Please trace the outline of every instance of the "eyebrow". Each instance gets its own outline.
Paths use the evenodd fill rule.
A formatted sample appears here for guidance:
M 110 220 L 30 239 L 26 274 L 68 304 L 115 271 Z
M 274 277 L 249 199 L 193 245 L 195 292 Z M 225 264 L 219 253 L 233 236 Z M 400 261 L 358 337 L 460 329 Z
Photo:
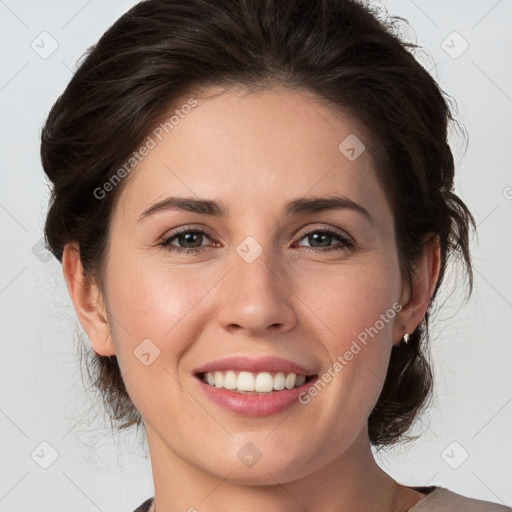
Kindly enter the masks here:
M 363 215 L 369 221 L 373 224 L 373 219 L 369 213 L 363 206 L 344 196 L 336 195 L 328 197 L 304 197 L 293 200 L 286 203 L 283 210 L 283 214 L 287 216 L 302 213 L 320 212 L 332 210 L 349 209 L 357 212 Z M 229 209 L 223 203 L 210 200 L 202 199 L 178 197 L 168 197 L 154 204 L 142 212 L 139 217 L 139 221 L 147 217 L 156 213 L 171 210 L 178 210 L 225 218 L 229 213 Z

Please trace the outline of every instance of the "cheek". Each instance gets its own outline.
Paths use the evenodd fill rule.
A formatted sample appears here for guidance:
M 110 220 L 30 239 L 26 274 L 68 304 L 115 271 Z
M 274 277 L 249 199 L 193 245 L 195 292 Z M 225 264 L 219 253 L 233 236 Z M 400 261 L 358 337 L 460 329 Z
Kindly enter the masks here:
M 297 292 L 313 315 L 308 316 L 314 324 L 313 330 L 327 352 L 327 356 L 331 362 L 329 370 L 336 377 L 325 376 L 332 384 L 332 388 L 341 403 L 356 414 L 369 414 L 380 393 L 386 375 L 393 338 L 393 327 L 397 313 L 400 282 L 397 263 L 391 253 L 388 259 L 377 257 L 369 264 L 370 257 L 364 264 L 352 263 L 343 267 L 340 266 L 328 272 L 319 269 L 317 273 L 311 269 L 302 280 L 301 289 Z
M 395 309 L 399 295 L 399 281 L 398 265 L 390 254 L 389 260 L 380 257 L 368 258 L 364 263 L 355 261 L 329 268 L 311 267 L 296 282 L 296 291 L 307 307 L 317 318 L 317 324 L 326 333 L 325 342 L 335 348 L 338 343 L 341 350 L 346 344 L 377 324 L 378 331 L 385 335 L 390 334 L 393 320 L 396 315 Z M 381 315 L 386 317 L 383 323 Z
M 108 269 L 108 294 L 111 313 L 118 323 L 123 323 L 128 331 L 134 336 L 154 337 L 158 339 L 172 335 L 173 331 L 181 328 L 181 320 L 186 318 L 193 308 L 207 292 L 210 286 L 205 275 L 200 276 L 195 272 L 184 267 L 170 269 L 155 258 L 155 262 L 148 262 L 149 258 L 145 258 L 133 256 L 117 257 L 112 253 L 112 260 L 117 262 Z
M 177 370 L 179 361 L 191 346 L 191 340 L 197 339 L 200 334 L 199 322 L 190 321 L 195 317 L 195 307 L 210 287 L 208 283 L 197 279 L 192 272 L 166 270 L 162 265 L 152 265 L 136 258 L 118 257 L 108 271 L 108 299 L 112 333 L 116 354 L 127 391 L 136 408 L 143 417 L 149 417 L 157 409 L 168 424 L 176 419 L 169 414 L 180 407 L 181 396 L 177 384 L 180 379 Z
M 200 271 L 184 266 L 171 268 L 160 260 L 156 263 L 145 261 L 150 258 L 133 255 L 117 256 L 113 246 L 111 256 L 116 265 L 111 265 L 108 270 L 108 298 L 112 329 L 117 357 L 123 374 L 130 375 L 132 381 L 137 383 L 137 392 L 143 396 L 139 390 L 145 386 L 150 387 L 151 382 L 162 377 L 172 380 L 172 376 L 181 378 L 176 374 L 180 360 L 191 348 L 195 340 L 199 339 L 206 319 L 204 309 L 208 299 L 208 294 L 220 278 L 212 272 Z M 156 387 L 152 386 L 152 395 Z

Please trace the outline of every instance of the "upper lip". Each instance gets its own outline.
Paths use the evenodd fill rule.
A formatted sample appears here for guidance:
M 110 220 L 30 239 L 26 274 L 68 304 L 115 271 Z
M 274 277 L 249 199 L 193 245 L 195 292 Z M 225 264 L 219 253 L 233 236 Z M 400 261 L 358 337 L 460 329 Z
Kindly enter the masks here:
M 210 362 L 194 370 L 195 374 L 218 371 L 225 371 L 229 370 L 253 372 L 257 373 L 266 371 L 271 372 L 275 372 L 294 373 L 307 376 L 316 375 L 313 371 L 295 362 L 278 357 L 270 356 L 257 358 L 239 355 L 241 356 L 233 356 L 220 359 Z

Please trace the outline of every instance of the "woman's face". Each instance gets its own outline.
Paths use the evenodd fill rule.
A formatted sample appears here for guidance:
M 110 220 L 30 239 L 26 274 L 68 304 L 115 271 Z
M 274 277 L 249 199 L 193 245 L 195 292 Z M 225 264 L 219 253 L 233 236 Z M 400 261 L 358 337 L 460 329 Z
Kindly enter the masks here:
M 367 151 L 355 137 L 365 138 L 352 121 L 344 119 L 312 95 L 282 88 L 247 95 L 233 91 L 197 99 L 197 107 L 183 109 L 178 123 L 150 134 L 155 144 L 129 178 L 111 222 L 105 286 L 112 340 L 101 347 L 116 353 L 129 395 L 143 418 L 153 459 L 157 457 L 188 465 L 219 478 L 237 482 L 266 483 L 285 482 L 303 477 L 341 457 L 357 439 L 367 439 L 366 421 L 382 389 L 392 346 L 405 333 L 398 312 L 402 290 L 391 210 Z M 207 365 L 220 371 L 227 387 L 252 385 L 247 369 L 263 388 L 269 385 L 286 389 L 262 395 L 215 388 L 196 374 Z M 216 203 L 223 214 L 210 207 L 194 212 L 164 203 L 171 197 Z M 295 391 L 285 388 L 292 364 L 300 365 L 308 376 L 316 376 Z M 314 208 L 313 199 L 341 198 L 337 208 Z M 232 357 L 248 358 L 249 366 L 240 365 L 240 360 L 223 364 L 216 361 Z M 283 358 L 289 365 L 276 360 L 250 365 L 264 358 Z M 307 393 L 316 382 L 316 392 Z

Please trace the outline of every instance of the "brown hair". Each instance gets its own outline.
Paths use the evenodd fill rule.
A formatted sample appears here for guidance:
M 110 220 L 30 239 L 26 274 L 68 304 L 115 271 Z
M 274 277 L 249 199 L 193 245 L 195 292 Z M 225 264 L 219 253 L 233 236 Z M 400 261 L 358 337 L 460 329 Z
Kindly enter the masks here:
M 404 279 L 411 281 L 415 262 L 422 254 L 425 236 L 434 233 L 440 237 L 441 271 L 429 309 L 407 345 L 394 346 L 382 392 L 368 420 L 370 442 L 375 445 L 390 445 L 402 438 L 431 396 L 432 376 L 427 354 L 429 315 L 451 255 L 458 255 L 464 264 L 471 294 L 472 276 L 468 236 L 474 220 L 465 203 L 453 192 L 454 160 L 447 139 L 447 128 L 454 119 L 441 88 L 411 54 L 417 46 L 402 40 L 394 29 L 399 18 L 380 19 L 378 12 L 353 0 L 149 0 L 138 3 L 115 23 L 87 53 L 61 97 L 52 108 L 42 132 L 41 152 L 44 169 L 53 186 L 45 228 L 47 246 L 61 262 L 65 243 L 77 242 L 84 272 L 101 286 L 111 215 L 126 179 L 100 200 L 94 193 L 121 167 L 178 99 L 207 86 L 267 88 L 277 84 L 310 92 L 361 124 L 369 136 L 365 141 L 394 212 L 398 255 Z M 116 357 L 103 357 L 93 352 L 88 367 L 113 421 L 120 428 L 143 423 L 126 391 Z

